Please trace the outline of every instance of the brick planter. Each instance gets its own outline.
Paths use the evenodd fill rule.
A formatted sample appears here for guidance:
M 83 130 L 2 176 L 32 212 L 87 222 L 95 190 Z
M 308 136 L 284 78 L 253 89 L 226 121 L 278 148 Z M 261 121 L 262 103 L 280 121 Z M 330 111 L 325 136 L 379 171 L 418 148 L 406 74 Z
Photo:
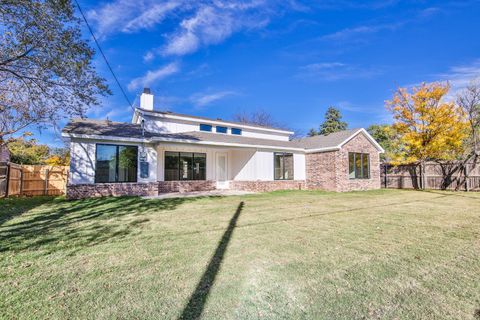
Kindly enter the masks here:
M 305 189 L 305 180 L 277 180 L 275 181 L 230 181 L 229 184 L 230 189 L 235 190 L 257 192 L 267 192 L 279 190 L 298 190 Z

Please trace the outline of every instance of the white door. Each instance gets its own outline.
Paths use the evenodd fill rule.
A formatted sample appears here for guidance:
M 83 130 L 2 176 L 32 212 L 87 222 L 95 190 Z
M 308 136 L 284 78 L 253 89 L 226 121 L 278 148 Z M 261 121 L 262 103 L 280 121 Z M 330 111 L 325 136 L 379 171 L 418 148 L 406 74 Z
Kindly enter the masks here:
M 217 153 L 216 158 L 216 172 L 217 188 L 222 189 L 228 188 L 227 167 L 227 154 L 223 153 Z

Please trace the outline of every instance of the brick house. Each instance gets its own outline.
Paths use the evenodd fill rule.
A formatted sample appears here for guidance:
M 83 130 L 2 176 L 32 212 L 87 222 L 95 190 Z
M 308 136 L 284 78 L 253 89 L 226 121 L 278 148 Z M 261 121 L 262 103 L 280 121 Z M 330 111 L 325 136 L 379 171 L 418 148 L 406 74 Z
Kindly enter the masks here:
M 112 122 L 107 120 L 95 120 L 73 119 L 64 128 L 61 135 L 70 141 L 71 162 L 67 197 L 74 198 L 114 195 L 155 195 L 166 192 L 180 192 L 222 189 L 254 191 L 267 191 L 291 189 L 315 189 L 337 191 L 363 190 L 380 188 L 379 154 L 384 151 L 365 129 L 352 129 L 326 135 L 290 140 L 292 132 L 281 129 L 153 110 L 153 95 L 146 88 L 140 99 L 140 107 L 135 109 L 131 123 Z

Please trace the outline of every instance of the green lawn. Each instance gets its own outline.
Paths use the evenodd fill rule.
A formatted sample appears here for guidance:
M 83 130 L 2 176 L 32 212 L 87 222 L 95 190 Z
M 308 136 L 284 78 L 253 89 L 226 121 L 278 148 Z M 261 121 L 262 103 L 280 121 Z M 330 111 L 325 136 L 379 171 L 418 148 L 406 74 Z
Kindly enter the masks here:
M 68 202 L 60 198 L 0 199 L 0 318 L 39 319 L 165 319 L 189 318 L 228 319 L 356 319 L 360 318 L 399 319 L 480 319 L 480 193 L 463 193 L 381 190 L 340 194 L 302 191 L 280 192 L 242 196 L 158 200 L 134 198 L 107 198 Z

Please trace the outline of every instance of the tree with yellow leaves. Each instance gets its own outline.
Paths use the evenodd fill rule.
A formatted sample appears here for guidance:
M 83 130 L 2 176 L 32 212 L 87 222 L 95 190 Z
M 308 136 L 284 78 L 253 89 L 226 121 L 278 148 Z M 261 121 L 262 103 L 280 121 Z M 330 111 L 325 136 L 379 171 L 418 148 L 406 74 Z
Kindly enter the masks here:
M 391 159 L 393 164 L 423 163 L 428 160 L 454 160 L 462 154 L 464 142 L 468 135 L 469 128 L 465 114 L 459 106 L 453 102 L 448 102 L 445 98 L 450 88 L 448 84 L 436 83 L 425 83 L 411 89 L 399 88 L 391 101 L 386 102 L 387 107 L 393 114 L 394 122 L 393 127 L 398 134 L 399 138 L 397 142 L 400 151 Z

